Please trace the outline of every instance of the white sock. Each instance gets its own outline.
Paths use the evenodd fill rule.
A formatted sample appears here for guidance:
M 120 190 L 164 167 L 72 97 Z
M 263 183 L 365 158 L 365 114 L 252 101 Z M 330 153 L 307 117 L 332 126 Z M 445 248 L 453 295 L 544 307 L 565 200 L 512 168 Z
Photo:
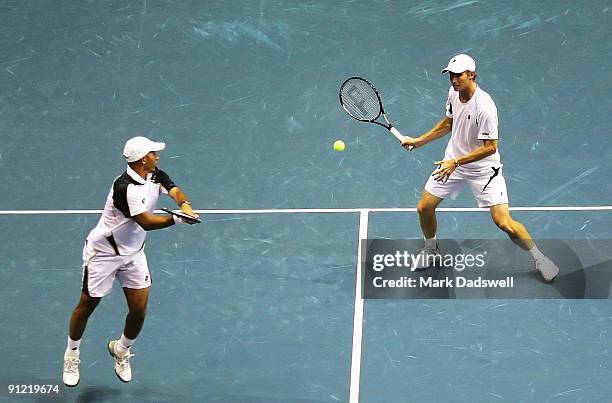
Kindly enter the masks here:
M 528 251 L 531 255 L 534 260 L 535 261 L 541 259 L 545 257 L 537 247 L 535 244 L 534 244 L 532 248 Z
M 65 353 L 67 355 L 73 355 L 79 356 L 80 352 L 79 348 L 80 348 L 81 339 L 75 341 L 68 337 L 67 342 L 67 347 Z
M 128 353 L 130 348 L 133 344 L 135 340 L 129 339 L 122 334 L 121 338 L 118 341 L 115 345 L 115 352 L 119 355 L 124 355 Z
M 424 239 L 425 243 L 425 249 L 430 250 L 436 250 L 437 248 L 437 240 L 435 235 L 433 238 L 428 239 L 426 238 Z

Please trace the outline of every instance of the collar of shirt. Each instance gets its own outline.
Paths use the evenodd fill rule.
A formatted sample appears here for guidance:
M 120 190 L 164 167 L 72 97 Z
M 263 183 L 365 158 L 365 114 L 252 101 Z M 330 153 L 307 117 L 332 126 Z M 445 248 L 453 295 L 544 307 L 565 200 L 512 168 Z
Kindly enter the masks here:
M 130 177 L 136 181 L 141 184 L 145 184 L 146 182 L 146 180 L 144 179 L 137 173 L 128 165 L 126 171 Z
M 480 91 L 480 89 L 478 85 L 476 85 L 476 88 L 470 99 L 468 101 L 464 102 L 461 100 L 461 96 L 459 94 L 458 97 L 459 101 L 464 105 L 470 104 L 474 101 L 472 100 L 476 99 L 476 98 Z

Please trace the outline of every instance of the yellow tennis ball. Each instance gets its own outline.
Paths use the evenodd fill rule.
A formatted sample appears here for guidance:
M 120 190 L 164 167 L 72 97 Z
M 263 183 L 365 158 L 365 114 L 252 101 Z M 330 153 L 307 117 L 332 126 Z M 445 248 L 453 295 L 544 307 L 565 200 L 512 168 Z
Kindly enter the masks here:
M 342 140 L 338 140 L 334 142 L 333 147 L 334 151 L 340 152 L 345 150 L 345 144 Z

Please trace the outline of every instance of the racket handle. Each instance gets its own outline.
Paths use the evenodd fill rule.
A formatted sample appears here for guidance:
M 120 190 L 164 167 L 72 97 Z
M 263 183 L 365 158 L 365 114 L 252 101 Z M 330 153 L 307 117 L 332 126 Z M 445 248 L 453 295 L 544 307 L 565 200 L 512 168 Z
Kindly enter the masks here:
M 399 130 L 398 131 L 395 127 L 391 126 L 389 129 L 392 134 L 396 137 L 398 141 L 403 142 L 404 138 L 404 137 Z M 408 150 L 411 151 L 414 149 L 414 146 L 409 146 Z
M 396 137 L 398 141 L 402 142 L 404 137 L 395 127 L 391 126 L 389 129 L 392 134 Z

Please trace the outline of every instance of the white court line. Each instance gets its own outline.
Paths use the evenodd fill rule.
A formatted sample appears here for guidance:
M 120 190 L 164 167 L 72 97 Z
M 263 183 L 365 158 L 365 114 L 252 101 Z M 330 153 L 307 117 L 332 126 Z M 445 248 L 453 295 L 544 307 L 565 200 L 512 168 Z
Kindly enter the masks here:
M 351 363 L 349 401 L 349 403 L 358 403 L 359 399 L 360 376 L 362 349 L 362 340 L 364 305 L 364 300 L 362 294 L 362 285 L 361 264 L 363 251 L 362 246 L 363 241 L 367 239 L 368 235 L 368 211 L 363 209 L 360 213 L 359 229 L 358 250 L 356 273 L 353 330 L 352 350 Z
M 291 208 L 289 209 L 207 209 L 193 210 L 198 214 L 271 214 L 302 213 L 360 213 L 364 211 L 373 212 L 416 212 L 416 208 Z M 509 211 L 612 211 L 612 206 L 536 206 L 534 207 L 510 207 Z M 101 214 L 103 210 L 67 210 L 0 210 L 0 215 L 38 215 Z M 435 210 L 442 212 L 488 212 L 489 208 L 461 207 L 442 207 Z M 164 213 L 160 210 L 156 210 L 155 213 Z

